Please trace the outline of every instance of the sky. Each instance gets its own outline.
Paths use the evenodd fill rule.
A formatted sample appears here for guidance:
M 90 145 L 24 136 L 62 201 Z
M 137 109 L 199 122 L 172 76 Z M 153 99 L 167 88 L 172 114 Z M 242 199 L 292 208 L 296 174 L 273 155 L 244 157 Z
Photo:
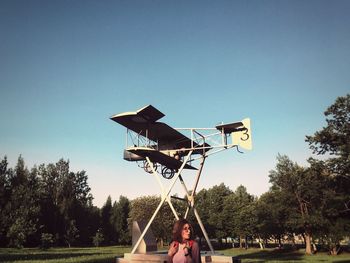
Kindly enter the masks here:
M 61 158 L 69 160 L 71 171 L 86 170 L 95 205 L 101 207 L 109 195 L 116 201 L 122 195 L 132 199 L 140 196 L 159 194 L 160 190 L 156 180 L 133 163 L 124 161 L 122 156 L 125 145 L 125 128 L 108 119 L 114 114 L 136 110 L 150 104 L 166 114 L 162 121 L 173 127 L 214 127 L 218 124 L 239 121 L 247 117 L 251 118 L 253 150 L 242 154 L 232 149 L 212 156 L 206 161 L 198 190 L 223 183 L 233 190 L 243 184 L 249 193 L 259 196 L 270 188 L 268 172 L 275 168 L 277 153 L 284 154 L 303 166 L 312 153 L 305 141 L 305 135 L 311 135 L 326 125 L 324 111 L 340 96 L 350 93 L 350 1 L 269 1 L 265 0 L 237 1 L 90 1 L 34 1 L 0 0 L 0 159 L 6 155 L 12 168 L 21 154 L 29 168 L 44 163 L 55 163 Z M 184 177 L 190 189 L 195 175 L 186 172 Z M 173 189 L 182 196 L 181 187 Z M 165 186 L 170 182 L 163 179 Z

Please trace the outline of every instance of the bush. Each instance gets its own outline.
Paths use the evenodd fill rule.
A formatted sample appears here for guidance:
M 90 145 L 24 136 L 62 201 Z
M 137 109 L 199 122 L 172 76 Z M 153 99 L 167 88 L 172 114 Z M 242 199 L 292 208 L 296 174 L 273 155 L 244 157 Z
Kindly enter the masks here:
M 93 238 L 93 244 L 97 247 L 99 247 L 102 242 L 104 241 L 104 237 L 100 230 L 101 229 L 99 229 Z
M 47 249 L 51 247 L 52 247 L 52 246 L 54 242 L 54 238 L 52 234 L 48 233 L 42 233 L 41 238 L 41 243 L 40 248 L 43 249 Z

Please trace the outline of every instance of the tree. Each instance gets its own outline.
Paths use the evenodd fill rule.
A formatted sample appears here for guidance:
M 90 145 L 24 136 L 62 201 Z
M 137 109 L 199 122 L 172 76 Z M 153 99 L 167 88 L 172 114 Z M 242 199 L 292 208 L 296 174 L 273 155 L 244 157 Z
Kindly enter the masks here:
M 200 216 L 202 222 L 207 232 L 210 237 L 213 237 L 214 233 L 213 229 L 211 229 L 211 227 L 208 222 L 210 211 L 206 208 L 209 206 L 208 191 L 207 189 L 201 189 L 195 196 L 195 206 Z M 201 229 L 200 228 L 199 224 L 193 224 L 193 227 L 194 231 L 198 237 L 203 238 L 204 236 Z M 192 210 L 189 214 L 189 218 L 190 222 L 196 222 L 196 219 L 194 214 Z
M 104 243 L 107 245 L 109 245 L 113 242 L 114 234 L 114 229 L 112 223 L 112 201 L 110 196 L 109 195 L 105 203 L 101 209 L 101 231 L 103 235 L 104 239 Z
M 310 165 L 308 172 L 310 176 L 318 178 L 320 190 L 319 191 L 321 195 L 318 199 L 318 208 L 317 210 L 319 215 L 316 219 L 319 227 L 315 232 L 315 236 L 328 248 L 330 253 L 334 255 L 338 254 L 340 247 L 340 242 L 344 237 L 348 235 L 350 227 L 350 218 L 343 213 L 343 199 L 336 190 L 334 186 L 334 181 L 332 176 L 332 172 L 329 171 L 329 167 L 326 162 L 310 158 L 308 161 Z
M 101 231 L 101 229 L 98 229 L 94 237 L 93 238 L 93 242 L 94 246 L 98 247 L 103 243 L 104 239 L 103 235 Z
M 74 243 L 79 236 L 79 231 L 76 226 L 75 220 L 70 220 L 70 222 L 66 231 L 66 234 L 64 236 L 65 240 L 68 245 L 69 249 L 70 248 L 72 243 Z
M 164 203 L 154 220 L 151 226 L 152 231 L 157 240 L 160 242 L 160 247 L 165 242 L 171 241 L 171 234 L 173 225 L 175 221 L 175 217 L 168 204 Z M 130 219 L 130 228 L 133 221 L 144 222 L 148 222 L 154 213 L 161 200 L 161 198 L 157 196 L 143 196 L 135 199 L 131 201 Z M 172 204 L 177 212 L 184 211 L 184 204 L 177 200 L 172 200 Z M 184 214 L 180 213 L 177 215 L 181 218 Z
M 63 183 L 64 177 L 68 176 L 69 170 L 69 163 L 61 159 L 55 164 L 50 163 L 47 166 L 43 164 L 38 167 L 39 175 L 41 179 L 41 186 L 40 190 L 41 198 L 40 203 L 41 211 L 41 215 L 39 219 L 40 224 L 44 226 L 42 230 L 44 234 L 45 233 L 50 233 L 54 235 L 54 239 L 57 244 L 62 245 L 64 244 L 65 225 L 65 219 L 63 215 L 66 210 L 65 206 L 67 203 L 63 201 Z
M 334 188 L 339 193 L 339 197 L 343 197 L 343 212 L 349 215 L 350 211 L 350 192 L 347 190 L 350 189 L 350 94 L 343 97 L 338 97 L 333 105 L 330 106 L 325 112 L 327 126 L 318 131 L 312 136 L 306 136 L 306 140 L 313 152 L 320 155 L 329 154 L 333 158 L 328 158 L 326 162 L 328 167 L 332 172 Z
M 49 233 L 42 233 L 41 237 L 41 241 L 40 248 L 45 250 L 46 249 L 50 248 L 53 245 L 54 241 L 53 235 Z
M 11 193 L 11 187 L 9 179 L 11 175 L 12 171 L 12 170 L 8 168 L 7 156 L 6 158 L 6 155 L 0 163 L 0 246 L 6 246 L 7 244 L 7 239 L 6 235 L 7 231 L 7 224 L 8 220 L 7 213 L 6 209 L 5 209 L 10 199 Z
M 256 224 L 256 233 L 261 249 L 265 248 L 265 246 L 267 239 L 271 238 L 277 239 L 279 243 L 279 247 L 281 247 L 281 240 L 282 236 L 291 232 L 287 224 L 290 207 L 285 205 L 290 203 L 289 202 L 282 193 L 281 191 L 277 190 L 271 190 L 261 195 L 256 204 L 254 214 L 255 212 Z
M 88 176 L 85 171 L 79 171 L 75 173 L 71 172 L 69 177 L 64 180 L 67 185 L 67 189 L 71 190 L 71 194 L 66 197 L 69 204 L 67 208 L 67 214 L 65 222 L 66 228 L 70 229 L 69 228 L 71 224 L 70 221 L 74 220 L 76 228 L 79 230 L 79 235 L 76 239 L 74 243 L 87 244 L 91 242 L 91 238 L 97 230 L 99 226 L 99 219 L 96 220 L 95 209 L 92 204 L 92 200 L 93 198 L 90 192 L 91 190 L 88 184 Z
M 56 242 L 60 245 L 66 244 L 70 245 L 70 242 L 67 242 L 67 236 L 72 235 L 72 221 L 74 221 L 74 226 L 79 230 L 79 234 L 74 241 L 81 244 L 87 244 L 91 242 L 91 237 L 95 234 L 99 224 L 99 220 L 93 219 L 97 216 L 92 205 L 92 196 L 90 193 L 90 188 L 87 181 L 88 177 L 85 171 L 71 172 L 69 166 L 69 161 L 61 159 L 56 164 L 40 165 L 38 170 L 41 180 L 40 203 L 41 209 L 40 224 L 44 226 L 42 231 L 54 234 Z
M 30 171 L 26 168 L 23 158 L 19 156 L 18 161 L 14 169 L 8 168 L 7 157 L 0 161 L 0 246 L 9 246 L 22 247 L 23 245 L 36 246 L 40 244 L 42 235 L 45 233 L 53 235 L 55 242 L 60 245 L 73 243 L 85 245 L 91 244 L 91 239 L 98 229 L 100 222 L 100 212 L 98 208 L 92 206 L 92 197 L 87 181 L 88 177 L 84 170 L 76 173 L 69 171 L 69 162 L 62 159 L 55 164 L 34 166 Z
M 196 198 L 198 213 L 200 214 L 209 236 L 213 236 L 219 239 L 220 244 L 223 238 L 226 238 L 228 235 L 227 225 L 227 221 L 223 214 L 224 206 L 224 199 L 233 192 L 223 183 L 219 185 L 214 186 L 207 190 L 201 191 L 197 194 Z
M 228 195 L 224 200 L 223 205 L 224 203 L 222 215 L 225 220 L 226 237 L 229 235 L 234 236 L 238 236 L 240 240 L 240 247 L 242 247 L 243 240 L 245 240 L 245 246 L 247 249 L 247 237 L 253 235 L 256 223 L 254 212 L 255 208 L 254 205 L 254 197 L 248 193 L 246 188 L 241 185 L 236 189 L 236 191 Z
M 20 156 L 14 171 L 9 178 L 11 192 L 10 193 L 10 197 L 4 208 L 5 222 L 6 235 L 8 239 L 9 246 L 21 248 L 27 240 L 30 235 L 34 234 L 37 230 L 37 220 L 40 209 L 38 203 L 38 196 L 36 190 L 38 188 L 37 169 L 34 167 L 30 173 L 25 166 L 23 158 Z
M 289 202 L 290 212 L 288 220 L 289 226 L 298 234 L 300 230 L 304 238 L 306 247 L 306 253 L 310 255 L 313 251 L 311 246 L 313 233 L 317 231 L 321 226 L 324 219 L 320 209 L 320 205 L 324 205 L 328 182 L 328 177 L 325 170 L 316 170 L 313 168 L 304 168 L 293 162 L 286 156 L 278 155 L 277 160 L 276 170 L 272 170 L 269 175 L 272 185 L 272 189 L 280 191 Z
M 325 238 L 331 253 L 336 254 L 338 244 L 340 240 L 345 233 L 349 233 L 350 223 L 350 171 L 350 93 L 345 96 L 337 98 L 335 102 L 325 112 L 327 126 L 316 132 L 311 136 L 306 136 L 306 140 L 313 152 L 322 155 L 328 154 L 330 158 L 323 162 L 326 169 L 330 171 L 330 181 L 329 188 L 332 192 L 328 207 L 325 213 L 327 220 L 328 232 L 325 233 Z M 318 161 L 319 165 L 322 162 Z
M 112 223 L 114 227 L 114 231 L 116 236 L 116 243 L 125 245 L 131 243 L 131 238 L 130 231 L 128 225 L 128 219 L 130 211 L 130 202 L 128 198 L 123 196 L 120 196 L 118 202 L 114 202 L 112 210 Z

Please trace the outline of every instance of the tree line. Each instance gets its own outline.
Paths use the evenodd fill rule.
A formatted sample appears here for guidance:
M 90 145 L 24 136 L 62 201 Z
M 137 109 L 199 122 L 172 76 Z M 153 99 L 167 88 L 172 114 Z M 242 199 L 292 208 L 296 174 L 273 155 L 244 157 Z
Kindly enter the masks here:
M 0 246 L 20 247 L 27 246 L 49 246 L 53 245 L 62 246 L 78 245 L 82 246 L 91 245 L 94 237 L 107 229 L 106 225 L 115 224 L 115 228 L 121 233 L 124 222 L 120 222 L 120 215 L 124 212 L 127 218 L 128 211 L 123 211 L 130 201 L 120 196 L 119 202 L 113 202 L 113 215 L 105 214 L 106 207 L 100 209 L 92 205 L 93 198 L 87 181 L 88 177 L 85 171 L 71 172 L 69 168 L 69 162 L 62 159 L 53 164 L 35 166 L 30 170 L 26 168 L 23 158 L 20 156 L 14 168 L 9 168 L 6 156 L 1 160 L 0 165 Z M 108 244 L 112 242 L 129 243 L 119 235 L 114 235 L 112 230 L 113 240 L 96 240 L 100 244 Z M 109 221 L 112 215 L 113 221 Z M 108 221 L 104 218 L 108 216 Z
M 270 240 L 275 240 L 281 248 L 285 242 L 293 244 L 296 235 L 302 237 L 306 253 L 314 253 L 318 247 L 323 247 L 333 254 L 339 253 L 341 240 L 350 237 L 350 95 L 338 98 L 325 112 L 327 125 L 310 136 L 306 136 L 306 140 L 313 152 L 325 156 L 321 159 L 308 158 L 308 165 L 304 167 L 291 160 L 288 156 L 278 154 L 275 168 L 269 172 L 271 186 L 270 190 L 259 197 L 249 194 L 243 185 L 233 191 L 224 184 L 201 190 L 195 195 L 196 207 L 210 237 L 217 238 L 219 242 L 229 238 L 237 238 L 241 247 L 248 247 L 249 241 L 256 240 L 263 249 Z M 0 161 L 0 246 L 20 247 L 25 246 L 78 246 L 123 244 L 128 246 L 131 242 L 130 227 L 133 220 L 148 221 L 161 199 L 156 196 L 145 196 L 130 200 L 123 196 L 113 203 L 109 196 L 101 209 L 93 205 L 91 191 L 87 181 L 88 177 L 85 171 L 73 172 L 69 171 L 69 162 L 62 159 L 53 164 L 35 166 L 29 170 L 25 166 L 23 158 L 20 156 L 15 168 L 9 168 L 6 156 Z M 174 217 L 169 206 L 163 205 L 151 228 L 159 242 L 170 242 Z M 187 207 L 185 202 L 175 199 L 171 201 L 182 217 Z M 198 237 L 203 237 L 198 225 L 194 224 L 195 232 Z M 191 212 L 188 218 L 193 222 L 197 222 Z

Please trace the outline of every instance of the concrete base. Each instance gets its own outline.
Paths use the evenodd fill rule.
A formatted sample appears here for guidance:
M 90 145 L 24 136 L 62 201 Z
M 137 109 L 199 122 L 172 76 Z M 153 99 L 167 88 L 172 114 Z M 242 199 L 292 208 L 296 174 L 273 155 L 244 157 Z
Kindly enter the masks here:
M 168 258 L 167 253 L 157 253 L 137 254 L 125 253 L 123 258 L 116 258 L 116 263 L 168 263 Z M 215 254 L 207 254 L 203 253 L 205 254 L 201 254 L 201 259 L 202 263 L 208 263 L 206 262 L 217 263 L 239 263 L 242 261 L 241 260 L 235 257 L 226 256 Z

